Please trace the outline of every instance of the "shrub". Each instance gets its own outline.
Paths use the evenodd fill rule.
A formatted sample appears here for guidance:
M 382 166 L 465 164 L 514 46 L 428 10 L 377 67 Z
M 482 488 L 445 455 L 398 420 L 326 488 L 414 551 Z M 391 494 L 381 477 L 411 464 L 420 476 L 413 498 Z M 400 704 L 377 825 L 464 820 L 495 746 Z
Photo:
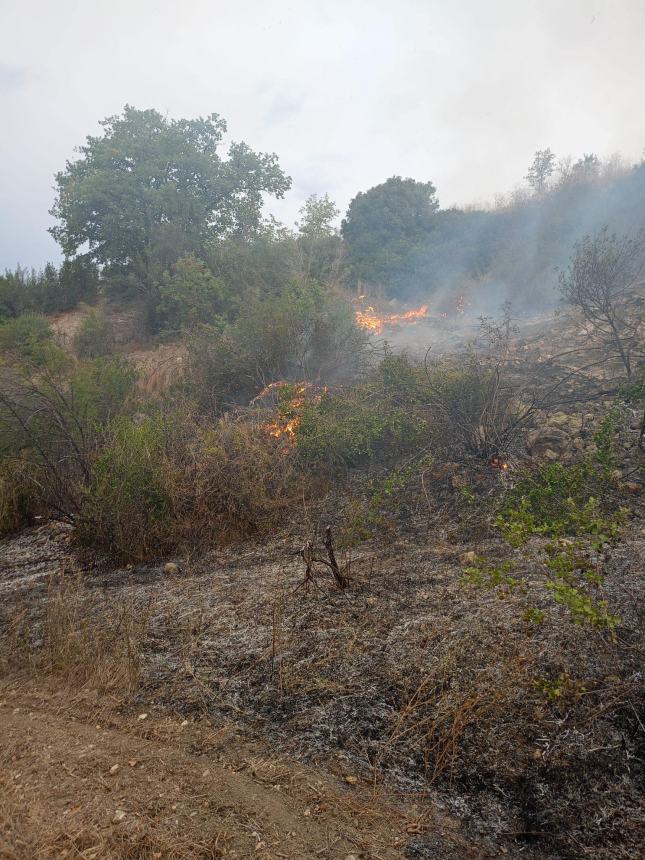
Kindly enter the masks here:
M 125 410 L 135 381 L 134 371 L 121 360 L 97 359 L 77 366 L 70 375 L 68 366 L 44 364 L 34 373 L 32 368 L 19 365 L 6 368 L 0 387 L 0 452 L 6 459 L 19 459 L 27 465 L 39 506 L 64 520 L 72 523 L 79 511 L 79 496 L 92 475 L 93 458 L 103 442 L 108 421 Z
M 558 463 L 544 463 L 533 469 L 525 470 L 514 487 L 507 493 L 495 521 L 506 540 L 514 546 L 521 546 L 534 534 L 552 537 L 587 535 L 592 536 L 598 545 L 615 539 L 624 517 L 622 510 L 604 503 L 607 493 L 606 471 L 608 453 L 600 449 L 600 463 L 589 461 L 568 466 Z
M 276 520 L 298 490 L 296 483 L 291 481 L 292 470 L 286 460 L 275 466 L 278 452 L 274 441 L 267 433 L 252 425 L 223 420 L 212 426 L 201 426 L 185 407 L 170 415 L 157 414 L 137 421 L 122 417 L 112 424 L 109 441 L 96 457 L 91 479 L 84 492 L 78 524 L 79 539 L 86 544 L 100 547 L 124 559 L 139 560 L 189 546 L 219 542 L 261 531 Z
M 0 537 L 10 534 L 30 524 L 33 520 L 33 516 L 37 508 L 36 485 L 29 478 L 28 467 L 20 461 L 8 459 L 0 463 Z
M 296 433 L 297 449 L 304 462 L 325 463 L 335 466 L 355 466 L 374 459 L 392 458 L 416 447 L 427 437 L 428 428 L 422 417 L 404 408 L 391 406 L 387 401 L 370 397 L 370 390 L 368 386 L 344 392 L 324 393 L 320 401 L 307 404 L 303 407 Z
M 123 412 L 133 393 L 137 375 L 135 369 L 124 359 L 119 357 L 109 358 L 101 357 L 81 364 L 76 368 L 69 381 L 69 390 L 71 397 L 71 405 L 79 419 L 87 430 L 99 432 L 101 426 Z
M 38 365 L 43 364 L 55 349 L 52 340 L 52 331 L 45 317 L 35 314 L 24 314 L 0 323 L 0 352 L 15 361 L 32 363 Z
M 180 259 L 172 266 L 171 270 L 165 273 L 159 288 L 159 303 L 157 309 L 158 323 L 160 330 L 170 333 L 192 328 L 198 324 L 211 324 L 221 316 L 227 306 L 224 284 L 209 271 L 202 261 L 192 255 Z
M 112 424 L 109 441 L 101 451 L 93 465 L 91 478 L 83 491 L 77 525 L 79 539 L 85 544 L 99 546 L 119 556 L 144 559 L 156 546 L 159 539 L 157 528 L 169 510 L 169 498 L 164 488 L 163 473 L 163 427 L 149 418 L 139 423 L 124 416 Z
M 114 331 L 111 323 L 104 317 L 92 311 L 82 322 L 74 338 L 73 345 L 75 354 L 82 359 L 92 359 L 109 355 L 114 349 Z
M 190 376 L 193 390 L 201 403 L 220 410 L 233 404 L 246 403 L 269 383 L 282 380 L 327 382 L 352 377 L 362 365 L 368 335 L 356 326 L 351 307 L 344 301 L 329 295 L 316 283 L 305 280 L 291 283 L 281 295 L 251 301 L 241 312 L 235 323 L 218 332 L 216 328 L 210 327 L 198 332 L 190 344 Z

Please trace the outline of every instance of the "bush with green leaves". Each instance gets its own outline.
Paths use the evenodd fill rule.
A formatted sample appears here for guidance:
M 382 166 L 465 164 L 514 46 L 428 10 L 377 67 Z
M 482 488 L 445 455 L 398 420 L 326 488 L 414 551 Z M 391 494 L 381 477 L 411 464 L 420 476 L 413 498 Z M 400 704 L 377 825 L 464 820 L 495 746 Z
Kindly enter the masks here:
M 157 309 L 158 326 L 161 331 L 167 333 L 177 333 L 183 330 L 190 330 L 199 324 L 209 325 L 221 319 L 228 306 L 225 287 L 222 281 L 213 275 L 202 261 L 193 255 L 178 259 L 164 275 L 159 286 L 159 302 Z
M 92 312 L 82 321 L 74 337 L 73 344 L 75 354 L 81 359 L 93 359 L 109 355 L 114 351 L 114 332 L 112 324 L 102 315 Z
M 551 592 L 556 603 L 563 605 L 568 609 L 573 622 L 577 624 L 587 624 L 597 628 L 612 631 L 620 622 L 620 618 L 607 612 L 607 601 L 594 599 L 589 592 L 590 588 L 597 587 L 603 583 L 603 578 L 581 542 L 574 543 L 558 541 L 547 545 L 546 549 L 547 587 Z
M 351 306 L 345 300 L 329 294 L 317 283 L 305 280 L 292 282 L 280 295 L 250 301 L 241 311 L 235 322 L 219 330 L 216 325 L 200 329 L 190 341 L 189 374 L 191 387 L 199 402 L 220 411 L 232 405 L 247 403 L 269 383 L 280 381 L 297 381 L 328 382 L 352 376 L 361 368 L 367 341 L 367 334 L 356 326 Z
M 380 462 L 395 457 L 419 447 L 428 435 L 428 428 L 424 418 L 405 408 L 392 406 L 387 401 L 371 398 L 369 386 L 346 391 L 324 393 L 318 402 L 311 402 L 303 407 L 296 433 L 297 451 L 304 462 L 350 467 L 376 460 Z
M 617 413 L 612 410 L 603 420 L 599 429 L 594 436 L 594 452 L 578 463 L 567 465 L 557 462 L 543 463 L 523 471 L 514 487 L 505 494 L 495 522 L 505 539 L 514 546 L 521 546 L 533 535 L 552 537 L 588 535 L 596 545 L 614 541 L 624 520 L 624 511 L 611 502 L 609 478 L 615 466 L 614 441 Z
M 44 364 L 56 349 L 52 341 L 53 332 L 46 318 L 40 315 L 27 313 L 0 323 L 0 353 L 3 357 L 18 362 L 23 362 L 36 365 Z
M 170 501 L 164 486 L 163 463 L 163 426 L 149 418 L 139 422 L 123 416 L 112 423 L 108 441 L 98 454 L 92 466 L 91 478 L 83 490 L 79 514 L 76 525 L 80 541 L 86 544 L 103 547 L 109 552 L 127 557 L 145 557 L 156 544 L 157 538 L 156 529 L 169 511 Z

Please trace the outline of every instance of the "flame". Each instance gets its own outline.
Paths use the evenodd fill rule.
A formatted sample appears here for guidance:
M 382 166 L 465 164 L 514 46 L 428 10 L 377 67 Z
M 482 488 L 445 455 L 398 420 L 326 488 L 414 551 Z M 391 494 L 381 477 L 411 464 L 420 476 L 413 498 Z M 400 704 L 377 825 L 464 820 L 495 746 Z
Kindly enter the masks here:
M 493 457 L 490 462 L 490 464 L 493 468 L 497 468 L 501 471 L 507 471 L 509 468 L 509 463 L 505 461 L 499 457 Z
M 268 385 L 253 399 L 252 404 L 256 404 L 268 394 L 285 389 L 293 389 L 293 393 L 288 398 L 281 402 L 279 412 L 275 419 L 263 425 L 263 429 L 274 438 L 283 440 L 290 445 L 295 444 L 295 436 L 301 420 L 299 411 L 307 402 L 314 403 L 319 402 L 323 395 L 328 389 L 326 385 L 317 389 L 309 382 L 291 383 L 287 381 L 278 381 Z
M 381 333 L 385 327 L 403 323 L 410 324 L 414 324 L 428 315 L 428 305 L 423 305 L 418 308 L 399 314 L 394 314 L 383 316 L 379 316 L 374 307 L 370 306 L 363 310 L 357 310 L 355 313 L 355 318 L 358 325 L 377 334 Z

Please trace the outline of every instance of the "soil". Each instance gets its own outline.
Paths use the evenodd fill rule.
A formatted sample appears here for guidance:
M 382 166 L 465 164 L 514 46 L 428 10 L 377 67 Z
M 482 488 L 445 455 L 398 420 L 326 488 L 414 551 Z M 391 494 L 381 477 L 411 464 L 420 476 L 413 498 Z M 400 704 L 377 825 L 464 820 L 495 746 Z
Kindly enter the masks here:
M 214 729 L 206 719 L 184 720 L 183 716 L 152 707 L 149 713 L 113 707 L 112 703 L 32 684 L 0 686 L 0 852 L 2 860 L 69 857 L 98 858 L 174 858 L 249 857 L 272 858 L 399 858 L 411 825 L 410 810 L 366 786 L 348 784 L 341 777 L 307 767 L 276 752 L 241 740 L 230 725 Z M 445 857 L 478 857 L 455 832 L 456 823 L 445 816 L 432 827 Z

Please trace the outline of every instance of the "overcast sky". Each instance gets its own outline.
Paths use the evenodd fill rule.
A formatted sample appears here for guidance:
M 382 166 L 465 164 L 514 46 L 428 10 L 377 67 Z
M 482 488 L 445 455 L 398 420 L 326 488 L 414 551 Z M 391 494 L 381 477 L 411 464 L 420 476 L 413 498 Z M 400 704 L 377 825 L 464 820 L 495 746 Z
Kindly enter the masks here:
M 97 121 L 130 103 L 139 108 L 154 107 L 176 118 L 220 113 L 228 122 L 230 139 L 244 140 L 256 150 L 275 151 L 294 184 L 286 199 L 269 207 L 282 221 L 292 224 L 306 195 L 328 191 L 343 211 L 353 196 L 395 174 L 435 182 L 441 206 L 491 200 L 496 192 L 510 190 L 521 180 L 536 149 L 550 146 L 559 156 L 593 151 L 605 156 L 619 149 L 631 160 L 639 159 L 645 146 L 645 0 L 280 0 L 0 0 L 0 269 L 17 264 L 40 266 L 48 259 L 59 259 L 58 248 L 48 235 L 53 177 L 88 134 L 98 132 Z

